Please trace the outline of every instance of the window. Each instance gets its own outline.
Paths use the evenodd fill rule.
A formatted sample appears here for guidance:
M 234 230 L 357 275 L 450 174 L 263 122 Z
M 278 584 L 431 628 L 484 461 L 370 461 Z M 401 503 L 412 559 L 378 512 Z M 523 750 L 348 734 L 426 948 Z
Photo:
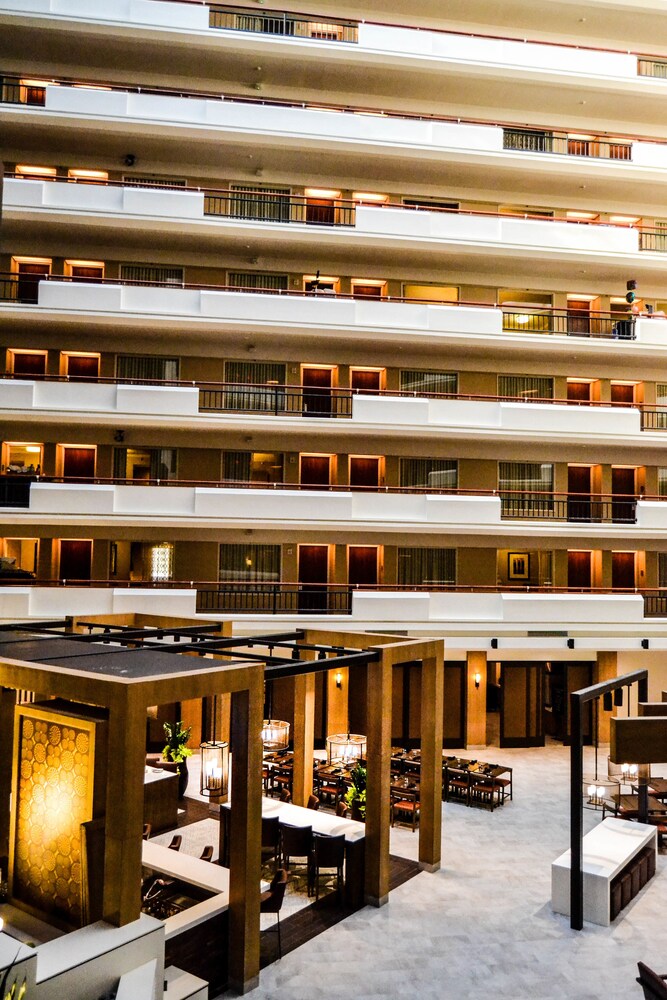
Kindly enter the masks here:
M 228 286 L 251 290 L 255 289 L 272 290 L 279 291 L 288 289 L 288 274 L 276 274 L 252 272 L 253 273 L 239 272 L 228 272 Z
M 552 399 L 554 395 L 553 378 L 547 377 L 516 375 L 498 375 L 498 395 L 503 398 L 531 400 Z
M 23 576 L 33 575 L 37 570 L 38 539 L 32 538 L 5 538 L 0 540 L 0 577 Z
M 120 281 L 143 283 L 153 285 L 160 285 L 164 284 L 182 286 L 184 282 L 184 269 L 180 267 L 167 267 L 159 265 L 145 264 L 120 264 Z
M 219 577 L 220 582 L 235 581 L 279 582 L 280 578 L 280 545 L 242 544 L 220 544 Z
M 291 189 L 287 187 L 270 187 L 235 185 L 231 185 L 229 198 L 217 196 L 208 196 L 206 211 L 215 214 L 225 214 L 225 205 L 229 215 L 233 217 L 259 221 L 290 222 L 290 201 Z M 217 209 L 216 202 L 222 202 L 221 207 Z M 208 203 L 213 203 L 212 207 L 208 207 Z
M 116 377 L 121 380 L 167 381 L 174 381 L 179 379 L 180 362 L 179 358 L 169 358 L 154 356 L 119 355 L 116 359 Z
M 41 471 L 42 459 L 42 445 L 38 443 L 18 443 L 6 442 L 3 451 L 3 471 L 12 474 L 37 474 Z
M 667 552 L 658 552 L 658 586 L 661 588 L 667 588 Z
M 115 479 L 144 480 L 168 480 L 177 478 L 177 450 L 172 448 L 118 448 L 114 450 L 113 473 Z
M 418 395 L 437 394 L 456 394 L 458 390 L 458 373 L 433 371 L 403 370 L 400 373 L 400 390 Z
M 420 548 L 408 548 L 398 547 L 398 586 L 456 585 L 456 549 Z
M 285 410 L 285 392 L 284 387 L 286 368 L 285 364 L 266 362 L 225 362 L 225 382 L 237 385 L 247 385 L 249 389 L 229 389 L 224 394 L 224 406 L 228 409 L 277 412 Z
M 453 460 L 422 458 L 401 458 L 399 465 L 400 486 L 405 488 L 444 489 L 456 489 L 458 484 L 458 471 L 457 462 Z
M 498 469 L 498 488 L 501 494 L 501 513 L 507 516 L 547 514 L 553 512 L 553 498 L 554 468 L 550 463 L 499 462 Z
M 658 481 L 658 495 L 662 497 L 667 497 L 667 467 L 660 467 L 657 469 Z
M 170 543 L 163 543 L 150 546 L 149 550 L 150 570 L 150 579 L 155 582 L 160 581 L 167 581 L 173 579 L 174 565 L 174 546 Z
M 223 480 L 228 481 L 266 483 L 277 483 L 283 481 L 283 457 L 282 453 L 264 452 L 224 451 L 223 456 Z

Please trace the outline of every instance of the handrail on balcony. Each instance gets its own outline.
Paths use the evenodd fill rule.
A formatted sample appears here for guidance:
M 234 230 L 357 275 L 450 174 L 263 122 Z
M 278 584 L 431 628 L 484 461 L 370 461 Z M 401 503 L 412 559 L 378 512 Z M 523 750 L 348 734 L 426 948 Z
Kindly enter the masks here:
M 231 6 L 212 3 L 210 7 L 209 26 L 217 29 L 232 30 L 331 42 L 358 43 L 358 22 L 325 15 L 310 15 L 303 13 Z
M 306 111 L 378 116 L 392 119 L 441 122 L 452 124 L 477 125 L 507 129 L 516 132 L 548 134 L 567 131 L 561 128 L 533 123 L 512 122 L 470 117 L 450 116 L 431 113 L 417 113 L 374 107 L 326 102 L 293 101 L 277 98 L 253 98 L 237 94 L 223 94 L 219 92 L 150 86 L 135 86 L 104 81 L 51 76 L 43 82 L 48 85 L 85 89 L 104 89 L 114 92 L 176 97 L 187 99 L 200 99 L 256 106 L 281 107 Z M 45 87 L 25 87 L 20 84 L 20 75 L 0 77 L 0 103 L 12 103 L 38 107 L 45 104 Z M 596 132 L 596 141 L 607 141 L 614 146 L 617 139 L 622 143 L 642 142 L 647 144 L 666 145 L 665 138 L 632 133 L 623 133 L 605 130 Z M 579 151 L 571 155 L 582 155 Z

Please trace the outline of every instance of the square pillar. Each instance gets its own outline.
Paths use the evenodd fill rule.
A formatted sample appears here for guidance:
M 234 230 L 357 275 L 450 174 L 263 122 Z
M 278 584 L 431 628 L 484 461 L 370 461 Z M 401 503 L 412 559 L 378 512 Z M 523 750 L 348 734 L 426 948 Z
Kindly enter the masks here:
M 388 901 L 389 879 L 390 832 L 388 818 L 390 794 L 391 729 L 392 717 L 392 681 L 393 657 L 385 650 L 378 661 L 369 663 L 367 673 L 367 776 L 365 854 L 365 901 L 367 905 L 382 906 Z
M 16 693 L 15 689 L 0 688 L 0 761 L 4 762 L 0 770 L 0 866 L 2 873 L 0 880 L 7 878 L 7 860 L 9 852 L 10 820 L 10 803 L 12 784 L 12 775 L 14 723 L 16 700 Z
M 466 701 L 467 705 L 466 718 L 466 748 L 482 747 L 486 745 L 486 724 L 487 656 L 486 651 L 471 650 L 467 652 L 466 675 Z M 480 684 L 478 689 L 475 685 L 475 675 L 480 674 Z
M 598 651 L 596 664 L 594 670 L 593 683 L 598 683 L 615 678 L 618 674 L 618 653 L 614 651 Z M 615 707 L 610 712 L 604 711 L 602 699 L 598 701 L 598 740 L 600 744 L 610 742 L 610 719 L 616 715 Z
M 251 689 L 233 692 L 231 701 L 232 799 L 229 822 L 230 903 L 229 908 L 229 987 L 241 994 L 248 992 L 259 984 L 261 845 L 261 776 L 262 754 L 261 732 L 263 711 L 263 669 L 254 665 Z
M 142 838 L 144 816 L 144 780 L 146 725 L 146 706 L 143 699 L 137 698 L 132 689 L 119 687 L 109 710 L 108 744 L 109 752 L 106 797 L 105 862 L 103 908 L 103 919 L 115 926 L 121 926 L 139 918 L 141 907 Z
M 316 674 L 301 674 L 294 678 L 294 710 L 293 741 L 294 753 L 292 797 L 294 804 L 305 807 L 313 789 L 313 763 L 314 741 L 315 699 L 315 688 Z
M 442 759 L 443 725 L 444 649 L 443 642 L 433 655 L 422 659 L 421 684 L 421 761 L 419 847 L 419 863 L 424 870 L 435 871 L 440 869 L 442 816 Z

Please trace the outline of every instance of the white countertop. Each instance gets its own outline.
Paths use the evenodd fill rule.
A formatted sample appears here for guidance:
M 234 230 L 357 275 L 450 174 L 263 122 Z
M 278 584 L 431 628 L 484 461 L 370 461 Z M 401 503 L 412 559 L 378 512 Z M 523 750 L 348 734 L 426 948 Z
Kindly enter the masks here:
M 158 768 L 146 767 L 144 774 L 144 784 L 148 784 L 169 778 L 176 778 L 179 776 L 174 772 L 169 771 L 162 768 Z
M 584 849 L 582 869 L 584 873 L 601 877 L 611 880 L 633 855 L 656 835 L 656 827 L 616 818 L 607 818 L 587 834 L 583 840 Z M 570 869 L 570 853 L 569 849 L 553 862 L 554 866 Z
M 262 817 L 279 816 L 280 821 L 293 826 L 312 826 L 313 832 L 333 836 L 344 834 L 347 843 L 353 843 L 365 838 L 365 824 L 360 822 L 342 818 L 320 810 L 312 810 L 289 803 L 285 803 L 271 798 L 262 797 Z M 231 801 L 221 804 L 221 809 L 231 809 Z

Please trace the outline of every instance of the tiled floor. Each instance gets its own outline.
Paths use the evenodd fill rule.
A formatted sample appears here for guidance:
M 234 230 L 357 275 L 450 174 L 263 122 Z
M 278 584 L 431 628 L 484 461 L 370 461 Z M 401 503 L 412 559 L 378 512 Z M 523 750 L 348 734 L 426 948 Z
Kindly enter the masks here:
M 559 746 L 537 750 L 493 750 L 493 757 L 514 766 L 515 801 L 493 812 L 452 803 L 443 806 L 443 868 L 434 875 L 422 873 L 391 893 L 390 904 L 380 909 L 364 908 L 264 970 L 254 1000 L 326 1000 L 418 997 L 422 1000 L 474 1000 L 490 995 L 499 1000 L 640 1000 L 642 992 L 634 980 L 638 958 L 662 972 L 667 972 L 667 857 L 659 857 L 656 877 L 610 929 L 587 924 L 583 932 L 571 932 L 568 919 L 552 913 L 550 906 L 550 864 L 569 844 L 569 751 Z M 392 830 L 392 853 L 416 858 L 418 838 L 407 828 Z M 585 829 L 590 829 L 601 816 L 585 811 Z M 653 770 L 667 775 L 667 766 Z

